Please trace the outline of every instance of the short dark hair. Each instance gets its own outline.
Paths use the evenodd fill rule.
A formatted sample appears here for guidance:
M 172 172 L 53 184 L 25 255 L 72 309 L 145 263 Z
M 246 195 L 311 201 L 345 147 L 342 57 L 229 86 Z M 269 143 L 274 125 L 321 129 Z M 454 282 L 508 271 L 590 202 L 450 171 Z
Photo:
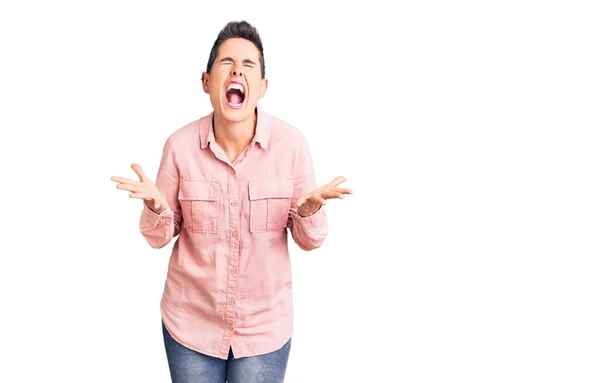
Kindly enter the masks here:
M 260 55 L 261 75 L 264 80 L 265 76 L 265 66 L 262 42 L 258 32 L 254 26 L 245 21 L 232 21 L 227 24 L 220 32 L 214 43 L 210 53 L 206 71 L 209 74 L 218 54 L 218 49 L 223 42 L 231 38 L 243 38 L 253 43 L 259 51 Z

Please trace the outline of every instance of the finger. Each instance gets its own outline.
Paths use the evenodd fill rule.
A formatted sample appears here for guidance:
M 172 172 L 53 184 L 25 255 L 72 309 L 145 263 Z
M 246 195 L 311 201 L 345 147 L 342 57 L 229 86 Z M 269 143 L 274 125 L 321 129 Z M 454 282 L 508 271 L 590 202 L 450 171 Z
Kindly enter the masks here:
M 334 188 L 338 186 L 340 184 L 344 182 L 346 182 L 346 178 L 342 176 L 337 176 L 332 182 L 331 181 L 329 185 Z
M 131 165 L 131 167 L 138 176 L 140 181 L 141 182 L 142 182 L 147 178 L 143 170 L 140 165 L 134 163 L 134 164 Z
M 308 201 L 323 205 L 327 204 L 326 203 L 326 200 L 320 196 L 315 194 L 313 194 L 307 199 Z
M 126 184 L 117 184 L 116 187 L 118 189 L 125 190 L 133 192 L 141 192 L 145 190 L 145 188 L 138 183 L 132 184 L 124 183 Z
M 333 188 L 335 189 L 330 189 L 331 191 L 335 191 L 344 194 L 353 194 L 353 191 L 351 189 L 345 188 Z
M 153 196 L 152 196 L 147 193 L 137 192 L 133 192 L 129 194 L 130 199 L 131 198 L 135 198 L 147 200 L 150 200 L 154 199 Z
M 320 195 L 321 197 L 326 199 L 337 198 L 343 199 L 344 198 L 344 194 L 333 190 L 328 190 L 320 193 Z
M 111 180 L 116 182 L 123 183 L 129 183 L 134 184 L 138 182 L 127 178 L 113 176 L 112 178 L 111 176 Z

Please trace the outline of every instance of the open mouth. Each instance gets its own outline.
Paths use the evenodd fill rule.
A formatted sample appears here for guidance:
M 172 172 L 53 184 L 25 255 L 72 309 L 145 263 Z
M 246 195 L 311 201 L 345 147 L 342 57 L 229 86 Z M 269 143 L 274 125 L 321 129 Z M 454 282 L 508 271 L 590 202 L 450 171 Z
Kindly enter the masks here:
M 228 106 L 232 108 L 237 109 L 241 108 L 246 96 L 244 86 L 240 83 L 234 82 L 230 82 L 227 87 L 225 92 L 225 96 L 226 100 Z

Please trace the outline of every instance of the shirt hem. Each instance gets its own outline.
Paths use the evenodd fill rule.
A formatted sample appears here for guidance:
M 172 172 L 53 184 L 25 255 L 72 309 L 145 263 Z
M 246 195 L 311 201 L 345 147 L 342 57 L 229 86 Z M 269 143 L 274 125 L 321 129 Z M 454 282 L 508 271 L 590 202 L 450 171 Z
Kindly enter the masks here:
M 169 330 L 169 326 L 163 318 L 164 325 L 171 337 L 181 345 L 193 351 L 223 360 L 228 360 L 229 351 L 232 347 L 232 343 L 230 343 L 227 354 L 225 357 L 219 352 L 208 351 L 190 344 L 184 341 L 177 336 L 173 334 L 173 332 Z M 253 357 L 271 353 L 279 350 L 290 340 L 293 335 L 293 328 L 291 328 L 283 338 L 283 340 L 276 346 L 270 347 L 260 351 L 254 351 L 250 352 L 240 351 L 237 354 L 234 352 L 235 359 L 247 357 Z M 169 315 L 167 313 L 171 311 L 162 299 L 160 305 L 161 316 L 164 318 Z M 237 334 L 235 335 L 238 337 L 241 335 Z
M 195 351 L 208 356 L 214 357 L 220 359 L 227 360 L 227 357 L 224 358 L 220 353 L 216 353 L 211 351 L 204 350 L 190 344 L 184 341 L 177 336 L 171 331 L 170 331 L 167 323 L 163 320 L 165 327 L 173 339 L 183 346 L 193 351 Z M 163 318 L 166 316 L 166 311 L 170 311 L 163 301 L 161 301 L 161 314 Z

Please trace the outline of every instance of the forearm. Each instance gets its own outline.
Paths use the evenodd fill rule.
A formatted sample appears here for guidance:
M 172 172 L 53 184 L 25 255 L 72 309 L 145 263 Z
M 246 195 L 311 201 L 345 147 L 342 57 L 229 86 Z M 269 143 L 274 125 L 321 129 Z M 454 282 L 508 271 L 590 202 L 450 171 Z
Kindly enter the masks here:
M 159 215 L 153 211 L 144 204 L 140 219 L 139 225 L 141 233 L 147 241 L 150 246 L 154 248 L 161 248 L 167 245 L 173 238 L 179 234 L 180 228 L 180 224 L 175 217 L 175 213 L 169 207 Z
M 320 247 L 326 238 L 328 231 L 327 217 L 324 207 L 321 207 L 317 212 L 312 215 L 307 217 L 303 217 L 299 215 L 296 209 L 290 210 L 290 226 L 292 237 L 297 245 L 304 250 L 309 251 Z

